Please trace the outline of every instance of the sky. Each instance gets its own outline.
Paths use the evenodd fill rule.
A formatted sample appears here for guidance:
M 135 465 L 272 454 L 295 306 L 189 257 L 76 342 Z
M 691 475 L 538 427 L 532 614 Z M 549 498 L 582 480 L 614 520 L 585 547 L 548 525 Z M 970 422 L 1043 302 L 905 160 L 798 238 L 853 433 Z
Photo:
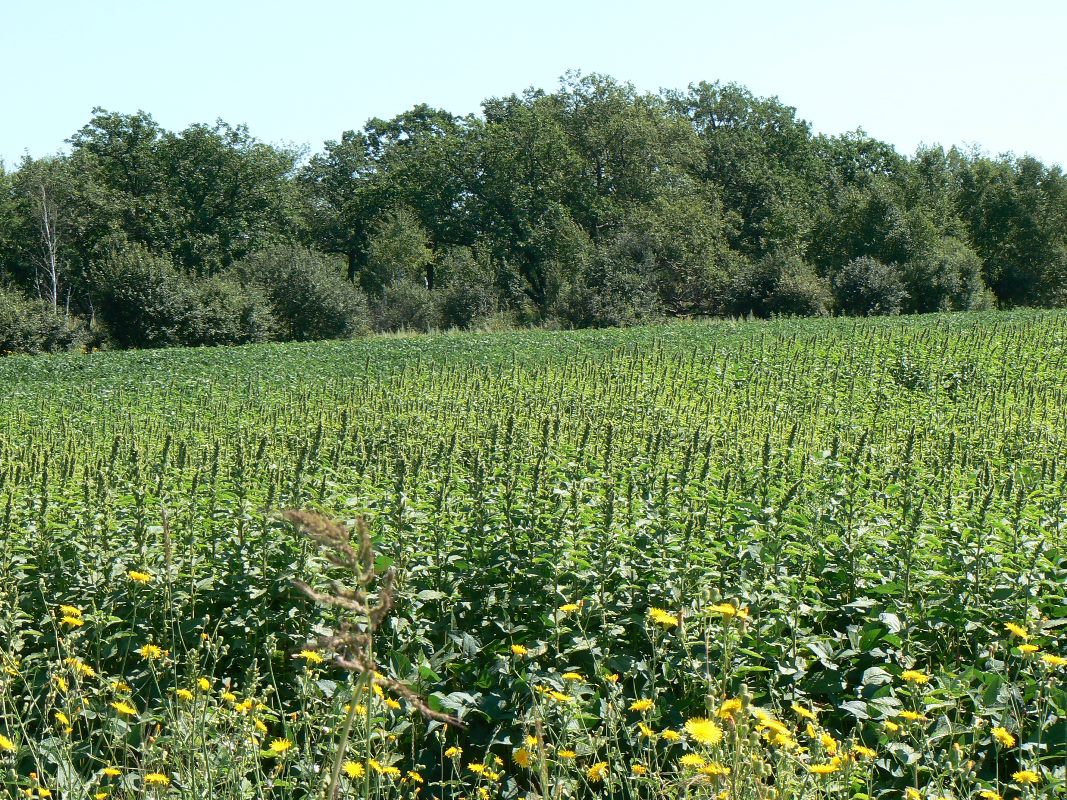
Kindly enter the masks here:
M 607 73 L 642 90 L 681 89 L 700 80 L 742 83 L 759 96 L 776 96 L 821 133 L 835 134 L 860 128 L 910 154 L 921 144 L 977 146 L 994 155 L 1009 151 L 1067 166 L 1067 62 L 1067 4 L 1059 0 L 968 0 L 814 0 L 596 1 L 396 2 L 236 0 L 52 0 L 47 3 L 0 0 L 0 159 L 13 166 L 26 152 L 35 157 L 63 150 L 65 140 L 89 120 L 94 106 L 127 113 L 145 109 L 168 130 L 217 119 L 246 124 L 261 141 L 306 146 L 311 153 L 372 117 L 390 117 L 421 102 L 459 114 L 478 112 L 481 100 L 537 87 L 553 90 L 567 70 Z

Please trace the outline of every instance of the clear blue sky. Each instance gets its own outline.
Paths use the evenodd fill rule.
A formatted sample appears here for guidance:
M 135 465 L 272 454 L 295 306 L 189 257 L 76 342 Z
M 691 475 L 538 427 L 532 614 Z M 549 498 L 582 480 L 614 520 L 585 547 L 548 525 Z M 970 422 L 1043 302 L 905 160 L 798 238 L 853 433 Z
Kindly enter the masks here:
M 564 71 L 604 72 L 648 90 L 679 88 L 698 80 L 738 81 L 760 95 L 776 95 L 822 132 L 836 133 L 861 127 L 910 154 L 919 143 L 978 144 L 990 152 L 1030 153 L 1048 162 L 1067 164 L 1067 3 L 1057 0 L 990 1 L 844 0 L 597 2 L 542 0 L 538 2 L 376 2 L 240 0 L 54 0 L 46 4 L 12 0 L 0 4 L 0 159 L 11 165 L 26 151 L 35 156 L 57 151 L 97 105 L 124 112 L 145 109 L 168 129 L 217 119 L 246 124 L 260 140 L 308 145 L 312 149 L 375 116 L 391 116 L 421 101 L 461 114 L 478 111 L 480 100 L 534 86 L 553 89 Z

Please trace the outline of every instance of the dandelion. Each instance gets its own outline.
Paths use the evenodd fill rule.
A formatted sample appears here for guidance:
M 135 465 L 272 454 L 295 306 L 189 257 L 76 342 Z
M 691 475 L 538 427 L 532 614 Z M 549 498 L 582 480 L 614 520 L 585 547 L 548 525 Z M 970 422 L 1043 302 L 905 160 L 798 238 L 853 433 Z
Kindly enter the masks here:
M 733 605 L 729 603 L 722 603 L 710 606 L 709 611 L 719 614 L 726 618 L 731 618 L 737 615 L 737 608 Z
M 1051 654 L 1045 654 L 1041 656 L 1040 660 L 1047 665 L 1054 668 L 1059 668 L 1067 666 L 1067 658 L 1062 657 Z
M 661 732 L 660 737 L 666 741 L 671 742 L 678 742 L 681 738 L 681 734 L 675 731 L 671 730 L 665 730 Z
M 342 768 L 347 777 L 354 779 L 362 778 L 365 774 L 365 769 L 362 763 L 349 760 L 345 761 Z
M 1013 622 L 1005 622 L 1003 628 L 1013 635 L 1024 640 L 1029 639 L 1029 634 L 1025 627 L 1022 626 Z
M 322 664 L 324 661 L 323 657 L 318 653 L 314 651 L 305 649 L 300 651 L 296 657 L 303 659 L 309 665 L 315 665 Z
M 989 789 L 979 790 L 979 797 L 983 800 L 1002 800 L 1001 795 L 997 792 Z
M 4 735 L 0 734 L 0 752 L 14 752 L 18 749 L 11 739 Z
M 890 720 L 884 720 L 883 725 L 888 732 L 894 733 L 900 730 L 900 726 Z
M 137 709 L 125 701 L 117 701 L 110 703 L 111 707 L 122 715 L 131 716 L 137 715 Z
M 444 751 L 444 756 L 447 758 L 456 758 L 462 755 L 462 748 L 456 746 L 452 746 Z
M 579 673 L 573 672 L 566 672 L 561 675 L 563 680 L 568 681 L 582 681 L 583 677 Z
M 853 745 L 851 749 L 852 753 L 861 757 L 868 758 L 874 758 L 877 754 L 875 750 L 862 745 Z
M 265 723 L 261 720 L 257 718 L 253 721 L 254 726 L 259 733 L 267 733 L 268 729 Z
M 557 752 L 558 757 L 565 760 L 573 760 L 576 756 L 576 752 L 572 750 L 568 749 L 562 749 Z
M 384 702 L 387 707 L 393 710 L 398 710 L 401 708 L 401 704 L 397 701 L 391 698 L 385 698 Z
M 54 683 L 61 693 L 66 693 L 69 689 L 68 685 L 66 681 L 63 677 L 59 676 L 53 676 L 53 681 Z
M 726 776 L 730 774 L 730 768 L 716 762 L 712 762 L 700 770 L 701 774 L 711 777 L 715 777 Z
M 929 680 L 929 676 L 917 670 L 904 670 L 899 677 L 906 682 L 921 685 L 926 684 Z
M 136 570 L 131 570 L 127 572 L 127 578 L 136 583 L 144 585 L 150 583 L 153 577 L 150 573 Z
M 618 673 L 609 673 L 604 676 L 605 681 L 611 684 L 616 684 L 619 680 L 620 677 Z
M 113 767 L 107 767 L 102 770 L 102 775 L 109 777 L 116 777 L 120 776 L 122 771 L 117 768 Z
M 1040 780 L 1040 776 L 1033 770 L 1023 770 L 1013 773 L 1012 778 L 1017 783 L 1023 785 L 1037 784 Z
M 65 663 L 76 673 L 82 677 L 87 678 L 94 678 L 98 675 L 93 668 L 76 657 L 65 658 Z
M 591 783 L 598 783 L 603 781 L 608 769 L 608 764 L 605 762 L 598 762 L 590 766 L 586 771 L 586 778 Z
M 653 701 L 649 699 L 638 699 L 631 703 L 629 707 L 629 710 L 641 713 L 647 711 L 653 707 Z
M 144 645 L 136 651 L 143 658 L 150 661 L 159 659 L 164 656 L 164 651 L 156 645 L 150 643 Z
M 209 680 L 205 677 L 200 677 L 197 681 L 197 685 L 200 690 L 205 692 L 211 690 L 211 684 Z
M 684 755 L 679 759 L 679 763 L 683 766 L 696 769 L 704 767 L 707 763 L 704 758 L 697 754 L 690 753 Z
M 723 731 L 715 722 L 704 718 L 695 718 L 688 720 L 685 724 L 685 730 L 692 739 L 701 744 L 707 746 L 713 746 L 719 744 L 723 738 Z
M 925 719 L 924 716 L 916 712 L 908 710 L 904 710 L 898 713 L 899 717 L 908 721 L 919 721 Z
M 716 712 L 716 716 L 722 719 L 732 719 L 736 713 L 742 710 L 742 703 L 740 699 L 732 698 L 724 701 L 719 707 Z
M 1016 742 L 1015 738 L 1006 728 L 999 726 L 992 729 L 991 733 L 993 737 L 999 745 L 1005 748 L 1010 748 L 1014 746 Z
M 518 644 L 513 644 L 510 649 L 513 655 L 521 657 L 528 655 L 528 650 L 525 646 Z
M 580 604 L 572 603 L 567 603 L 559 607 L 559 612 L 566 614 L 577 612 L 580 608 Z
M 817 720 L 817 716 L 814 712 L 795 703 L 793 703 L 790 708 L 799 716 L 805 719 L 813 721 Z
M 61 711 L 55 711 L 54 714 L 55 720 L 61 724 L 61 725 L 69 727 L 70 723 L 69 719 L 65 713 Z
M 1028 655 L 1038 652 L 1039 648 L 1038 646 L 1031 644 L 1022 644 L 1017 647 L 1021 653 Z
M 145 784 L 151 786 L 168 786 L 171 782 L 169 778 L 164 774 L 156 772 L 158 773 L 150 773 L 144 776 Z
M 639 722 L 638 725 L 638 729 L 641 734 L 647 738 L 654 739 L 656 735 L 652 728 L 643 722 Z
M 839 763 L 829 762 L 830 763 L 814 764 L 809 766 L 808 769 L 809 773 L 819 775 L 827 775 L 837 772 L 840 768 Z
M 293 743 L 289 740 L 285 738 L 277 738 L 270 743 L 269 750 L 273 755 L 282 755 L 284 754 L 293 747 Z
M 907 787 L 905 790 L 905 794 L 906 800 L 921 800 L 922 796 L 919 791 L 912 787 Z
M 568 703 L 573 701 L 572 697 L 559 691 L 553 690 L 549 692 L 549 696 L 554 700 L 560 703 Z
M 418 784 L 422 784 L 425 782 L 422 776 L 417 772 L 409 770 L 406 774 L 405 780 L 413 782 Z
M 60 621 L 62 625 L 72 628 L 78 628 L 84 626 L 84 620 L 79 616 L 66 615 L 62 617 Z
M 631 773 L 638 776 L 644 775 L 648 772 L 647 768 L 642 765 L 638 764 L 631 765 Z
M 820 736 L 820 743 L 826 752 L 830 754 L 831 756 L 836 754 L 838 749 L 838 743 L 833 737 L 825 733 Z
M 232 692 L 226 691 L 222 693 L 221 697 L 224 701 L 233 703 L 237 701 L 237 696 Z
M 529 751 L 524 748 L 519 748 L 514 752 L 513 759 L 517 765 L 523 768 L 529 768 L 531 761 L 531 755 Z
M 175 696 L 180 700 L 187 702 L 193 700 L 193 694 L 189 689 L 180 688 L 175 690 Z
M 61 616 L 76 617 L 81 617 L 83 614 L 82 610 L 77 607 L 70 605 L 60 605 L 59 609 Z
M 654 607 L 649 609 L 648 615 L 652 622 L 663 627 L 668 628 L 677 626 L 679 623 L 677 616 L 673 615 L 661 608 Z

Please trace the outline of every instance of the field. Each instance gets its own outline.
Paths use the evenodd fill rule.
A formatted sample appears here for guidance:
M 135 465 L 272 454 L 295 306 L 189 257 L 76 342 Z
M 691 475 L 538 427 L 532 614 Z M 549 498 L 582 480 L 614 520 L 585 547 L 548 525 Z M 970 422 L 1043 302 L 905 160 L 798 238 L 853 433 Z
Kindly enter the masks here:
M 1022 312 L 886 319 L 687 324 L 616 331 L 459 335 L 0 360 L 0 782 L 9 796 L 239 798 L 535 797 L 900 798 L 1064 797 L 1067 774 L 1067 313 Z M 329 562 L 320 543 L 278 515 L 283 508 L 316 511 L 350 526 L 365 518 L 380 577 L 358 576 Z M 365 579 L 371 602 L 392 599 L 388 615 L 327 606 L 297 589 L 294 578 L 328 594 Z M 377 663 L 378 676 L 341 668 L 337 651 Z M 422 711 L 455 717 L 466 727 L 426 717 Z

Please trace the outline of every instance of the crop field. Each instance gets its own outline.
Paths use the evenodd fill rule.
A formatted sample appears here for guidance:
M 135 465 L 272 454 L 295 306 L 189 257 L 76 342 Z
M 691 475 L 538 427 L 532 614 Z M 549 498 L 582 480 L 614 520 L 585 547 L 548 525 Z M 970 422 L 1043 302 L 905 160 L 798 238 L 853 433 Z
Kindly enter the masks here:
M 1064 797 L 1067 773 L 1067 313 L 1018 312 L 883 319 L 681 324 L 618 331 L 461 334 L 342 342 L 1 359 L 0 364 L 0 782 L 7 796 L 74 798 L 629 798 L 981 800 Z M 354 532 L 347 552 L 331 519 Z

